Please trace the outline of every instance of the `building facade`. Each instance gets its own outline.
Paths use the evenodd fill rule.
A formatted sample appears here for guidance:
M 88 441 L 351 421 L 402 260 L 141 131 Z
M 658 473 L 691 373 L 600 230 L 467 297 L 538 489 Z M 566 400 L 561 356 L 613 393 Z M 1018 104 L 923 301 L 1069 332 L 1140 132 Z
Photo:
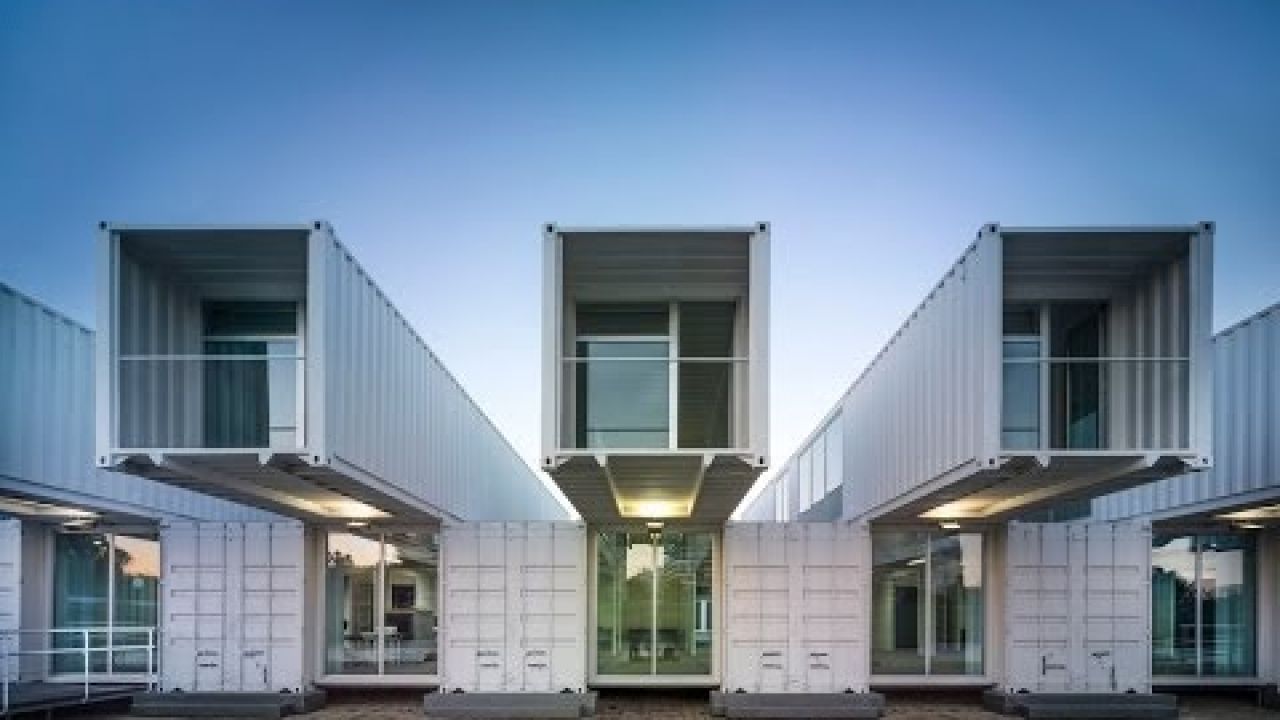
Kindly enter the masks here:
M 1237 685 L 1274 687 L 1280 677 L 1280 648 L 1273 638 L 1280 611 L 1276 570 L 1278 548 L 1275 521 L 1280 504 L 1280 306 L 1274 305 L 1217 334 L 1213 340 L 1215 411 L 1212 425 L 1217 449 L 1214 467 L 1205 473 L 1170 478 L 1092 500 L 1093 517 L 1104 520 L 1145 518 L 1153 523 L 1151 595 L 1152 672 L 1157 686 Z
M 160 625 L 161 533 L 167 524 L 196 522 L 257 523 L 283 520 L 271 513 L 192 491 L 96 468 L 93 459 L 93 333 L 57 311 L 6 286 L 0 285 L 0 649 L 8 655 L 9 681 L 82 680 L 86 671 L 95 679 L 118 681 L 144 678 L 159 665 L 156 628 Z
M 415 686 L 440 690 L 443 702 L 487 693 L 584 696 L 594 687 L 706 687 L 734 696 L 868 696 L 876 688 L 942 686 L 992 687 L 1008 696 L 1057 693 L 1127 695 L 1188 684 L 1274 685 L 1280 674 L 1272 521 L 1280 512 L 1275 487 L 1276 307 L 1211 338 L 1213 226 L 1017 229 L 988 224 L 796 452 L 748 497 L 769 464 L 769 226 L 543 228 L 542 468 L 579 515 L 573 522 L 547 485 L 530 470 L 323 222 L 292 226 L 101 226 L 97 336 L 17 293 L 0 291 L 0 380 L 9 383 L 0 412 L 0 530 L 18 539 L 0 573 L 0 613 L 9 630 L 106 627 L 107 645 L 151 627 L 154 657 L 136 649 L 90 653 L 94 678 L 154 677 L 161 690 L 292 693 L 328 686 Z M 73 668 L 58 658 L 21 660 L 28 677 L 55 677 Z

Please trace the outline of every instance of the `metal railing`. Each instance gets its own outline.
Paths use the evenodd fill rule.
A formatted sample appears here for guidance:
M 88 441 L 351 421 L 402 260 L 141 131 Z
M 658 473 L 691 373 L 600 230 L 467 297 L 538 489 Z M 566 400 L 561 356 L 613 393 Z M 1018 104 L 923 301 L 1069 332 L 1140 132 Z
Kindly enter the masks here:
M 116 370 L 116 399 L 117 447 L 123 449 L 206 448 L 267 449 L 295 449 L 304 446 L 305 357 L 298 354 L 121 354 Z
M 91 684 L 99 683 L 118 683 L 127 678 L 137 678 L 138 672 L 116 673 L 111 659 L 116 653 L 145 652 L 146 660 L 143 682 L 149 692 L 154 690 L 158 682 L 158 655 L 156 649 L 157 628 L 153 626 L 112 626 L 108 627 L 88 627 L 0 630 L 0 714 L 6 714 L 10 711 L 11 687 L 21 681 L 21 658 L 25 656 L 55 658 L 62 656 L 81 656 L 81 669 L 82 701 L 89 700 Z M 115 644 L 117 635 L 143 635 L 147 636 L 144 644 Z M 106 654 L 105 672 L 93 671 L 91 665 L 91 656 L 99 653 Z M 42 635 L 45 641 L 36 643 L 42 647 L 22 649 L 22 637 Z M 77 638 L 81 641 L 76 647 L 57 647 L 59 638 Z M 48 662 L 39 676 L 43 679 L 52 674 Z M 94 645 L 90 638 L 105 636 L 106 644 Z
M 560 447 L 564 449 L 648 450 L 655 449 L 701 449 L 732 450 L 744 444 L 734 439 L 747 436 L 734 420 L 741 403 L 746 402 L 749 383 L 747 357 L 718 357 L 574 356 L 561 358 L 560 391 L 557 395 L 557 418 L 561 426 Z M 577 417 L 584 403 L 590 408 L 592 394 L 626 400 L 592 418 Z
M 1189 357 L 1009 357 L 1003 359 L 1001 441 L 1004 450 L 1187 450 L 1190 444 L 1191 393 Z

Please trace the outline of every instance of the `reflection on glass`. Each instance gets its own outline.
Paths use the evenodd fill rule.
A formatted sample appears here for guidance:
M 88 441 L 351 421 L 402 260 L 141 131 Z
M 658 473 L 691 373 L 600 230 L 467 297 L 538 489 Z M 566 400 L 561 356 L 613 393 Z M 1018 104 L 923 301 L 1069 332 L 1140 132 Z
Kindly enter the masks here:
M 926 570 L 927 534 L 923 532 L 886 532 L 873 535 L 873 566 L 872 587 L 873 609 L 872 650 L 872 672 L 876 674 L 896 675 L 903 674 L 925 674 L 926 668 L 924 629 L 926 625 Z
M 654 551 L 646 532 L 601 532 L 597 538 L 597 641 L 598 673 L 606 675 L 650 674 L 652 669 L 653 639 L 652 627 Z
M 120 535 L 114 535 L 114 605 L 112 615 L 115 626 L 127 628 L 150 628 L 158 625 L 158 591 L 160 576 L 160 547 L 157 539 Z M 147 672 L 148 659 L 146 650 L 122 650 L 111 653 L 112 667 L 115 672 Z M 145 631 L 115 630 L 113 634 L 113 646 L 145 646 L 150 639 Z M 154 654 L 151 662 L 157 662 Z
M 1002 447 L 1006 449 L 1036 449 L 1041 445 L 1040 430 L 1040 364 L 1028 360 L 1040 357 L 1040 342 L 1036 340 L 1004 340 L 1004 352 L 1002 398 Z
M 983 618 L 981 535 L 967 533 L 932 538 L 930 570 L 934 636 L 934 645 L 930 668 L 931 674 L 981 674 L 983 670 L 982 654 Z
M 597 539 L 597 581 L 596 588 L 597 632 L 597 672 L 602 675 L 709 675 L 712 669 L 712 553 L 713 541 L 710 533 L 667 531 L 655 540 L 644 532 L 601 532 Z
M 375 623 L 375 594 L 381 549 L 380 541 L 345 533 L 330 533 L 328 537 L 326 572 L 326 671 L 335 674 L 372 674 L 378 672 L 377 637 Z
M 386 566 L 384 593 L 385 603 L 385 654 L 384 671 L 389 674 L 435 674 L 437 670 L 436 580 L 438 564 L 438 552 L 432 536 L 418 533 L 397 533 L 386 536 L 385 560 Z
M 1153 540 L 1152 561 L 1152 635 L 1153 673 L 1157 675 L 1197 675 L 1196 620 L 1196 555 L 1192 537 L 1173 537 L 1157 535 Z
M 663 675 L 706 675 L 711 673 L 711 648 L 710 623 L 712 542 L 709 534 L 664 532 L 657 548 L 659 567 L 657 591 L 656 672 Z M 704 627 L 699 629 L 700 619 Z
M 1182 536 L 1161 534 L 1154 537 L 1152 556 L 1152 630 L 1153 674 L 1170 676 L 1248 676 L 1256 673 L 1256 569 L 1254 539 L 1249 535 L 1220 535 Z
M 872 673 L 883 675 L 977 675 L 983 673 L 983 583 L 982 536 L 978 533 L 939 534 L 920 531 L 898 531 L 873 534 L 872 617 Z
M 104 534 L 60 534 L 55 535 L 54 588 L 53 624 L 57 629 L 101 628 L 107 626 L 109 614 L 109 574 L 111 570 L 109 537 Z M 52 665 L 54 672 L 67 673 L 81 673 L 85 670 L 83 656 L 72 653 L 60 653 L 53 656 Z M 82 648 L 84 643 L 83 635 L 78 633 L 56 633 L 53 642 L 54 648 Z M 90 672 L 102 672 L 106 670 L 106 653 L 91 653 L 90 658 Z M 90 647 L 104 647 L 106 640 L 105 633 L 96 632 L 89 635 Z
M 577 366 L 577 446 L 584 448 L 664 448 L 670 446 L 669 343 L 662 341 L 609 341 L 581 341 L 577 343 L 577 355 L 583 359 Z
M 1255 566 L 1252 536 L 1215 535 L 1200 537 L 1201 564 L 1202 674 L 1212 676 L 1229 676 L 1252 675 L 1255 670 Z

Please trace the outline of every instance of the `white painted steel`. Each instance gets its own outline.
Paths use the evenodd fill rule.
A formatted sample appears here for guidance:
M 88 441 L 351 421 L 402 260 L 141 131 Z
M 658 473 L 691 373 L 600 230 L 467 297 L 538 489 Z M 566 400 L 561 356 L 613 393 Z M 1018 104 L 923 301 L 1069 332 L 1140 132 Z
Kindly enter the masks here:
M 1039 524 L 1013 522 L 1008 525 L 1005 612 L 1005 676 L 1000 684 L 1006 692 L 1150 692 L 1151 679 L 1150 598 L 1150 561 L 1151 531 L 1148 523 L 1131 521 L 1114 523 L 1094 522 Z
M 1093 516 L 1098 519 L 1116 519 L 1149 515 L 1169 517 L 1207 512 L 1224 512 L 1245 507 L 1280 503 L 1280 405 L 1280 304 L 1274 305 L 1217 334 L 1213 340 L 1213 432 L 1215 439 L 1215 463 L 1209 471 L 1169 478 L 1094 500 Z
M 169 523 L 161 527 L 162 558 L 161 689 L 168 691 L 300 691 L 306 684 L 303 655 L 303 586 L 304 548 L 302 524 L 293 522 L 268 523 Z
M 1173 228 L 1005 228 L 989 224 L 850 387 L 819 426 L 741 510 L 737 517 L 762 519 L 768 511 L 751 505 L 771 502 L 777 520 L 795 519 L 818 499 L 811 484 L 807 486 L 800 470 L 817 445 L 832 442 L 824 427 L 838 417 L 843 425 L 841 483 L 845 519 L 872 519 L 981 473 L 997 470 L 1013 453 L 1002 451 L 1000 440 L 1002 377 L 1002 304 L 1008 301 L 1092 299 L 1111 303 L 1107 350 L 1110 356 L 1175 357 L 1177 361 L 1118 362 L 1106 365 L 1108 396 L 1107 452 L 1158 457 L 1170 451 L 1198 468 L 1211 463 L 1213 442 L 1207 429 L 1211 399 L 1208 320 L 1211 312 L 1212 224 Z M 1185 240 L 1185 257 L 1168 258 L 1169 248 Z M 1054 253 L 1061 254 L 1059 275 L 1052 274 Z M 1141 242 L 1150 247 L 1150 258 L 1135 249 Z M 1017 263 L 1010 265 L 1006 253 L 1015 251 Z M 1142 275 L 1141 268 L 1167 263 Z M 1077 263 L 1087 268 L 1073 279 Z
M 841 523 L 765 523 L 732 523 L 724 529 L 725 608 L 726 612 L 723 691 L 817 693 L 867 690 L 869 678 L 870 576 L 870 536 L 866 526 Z
M 4 670 L 6 679 L 14 680 L 18 678 L 19 663 L 17 657 L 10 657 L 7 653 L 19 651 L 16 632 L 21 628 L 22 584 L 22 523 L 19 519 L 3 518 L 0 522 L 0 652 L 6 653 L 0 661 L 8 664 Z
M 586 578 L 586 528 L 580 524 L 530 522 L 526 523 L 468 523 L 445 526 L 440 539 L 443 573 L 441 690 L 446 691 L 540 692 L 581 691 L 585 688 Z
M 565 511 L 340 242 L 326 223 L 251 227 L 174 227 L 104 226 L 101 245 L 99 320 L 106 339 L 97 358 L 101 398 L 97 420 L 97 464 L 112 468 L 127 460 L 163 466 L 153 475 L 186 477 L 194 486 L 214 488 L 243 501 L 304 516 L 341 516 L 343 495 L 389 511 L 415 512 L 422 520 L 564 519 Z M 205 298 L 297 301 L 301 319 L 296 385 L 300 385 L 299 442 L 280 444 L 274 434 L 271 448 L 204 448 L 200 361 L 164 359 L 202 353 L 201 301 Z M 266 463 L 277 455 L 270 467 L 246 467 L 248 462 Z M 134 364 L 152 368 L 146 372 L 129 370 Z
M 52 504 L 133 517 L 221 520 L 260 520 L 272 518 L 270 514 L 206 495 L 128 475 L 96 469 L 94 459 L 94 334 L 55 310 L 0 283 L 0 495 L 20 496 Z

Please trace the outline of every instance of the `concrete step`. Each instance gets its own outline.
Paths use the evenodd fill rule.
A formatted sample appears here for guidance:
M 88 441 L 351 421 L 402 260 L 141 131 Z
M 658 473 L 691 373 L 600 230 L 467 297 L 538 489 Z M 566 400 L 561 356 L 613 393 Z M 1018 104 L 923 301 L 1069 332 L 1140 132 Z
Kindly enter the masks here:
M 712 714 L 731 718 L 776 719 L 788 718 L 847 718 L 870 719 L 882 717 L 885 711 L 884 697 L 877 693 L 727 693 L 713 692 L 711 698 Z
M 452 693 L 427 693 L 424 697 L 424 709 L 427 717 L 454 718 L 569 718 L 591 717 L 595 715 L 597 692 L 575 693 L 527 692 L 478 692 Z
M 984 693 L 983 704 L 987 709 L 1010 715 L 1017 715 L 1028 718 L 1096 720 L 1102 718 L 1145 720 L 1162 720 L 1178 717 L 1177 697 L 1171 694 L 1127 693 L 1046 693 L 1012 694 L 991 691 Z
M 306 713 L 324 707 L 325 693 L 319 690 L 311 690 L 301 693 L 230 692 L 165 692 L 143 693 L 134 698 L 131 713 L 138 716 L 153 717 L 241 717 L 275 719 L 288 715 Z

